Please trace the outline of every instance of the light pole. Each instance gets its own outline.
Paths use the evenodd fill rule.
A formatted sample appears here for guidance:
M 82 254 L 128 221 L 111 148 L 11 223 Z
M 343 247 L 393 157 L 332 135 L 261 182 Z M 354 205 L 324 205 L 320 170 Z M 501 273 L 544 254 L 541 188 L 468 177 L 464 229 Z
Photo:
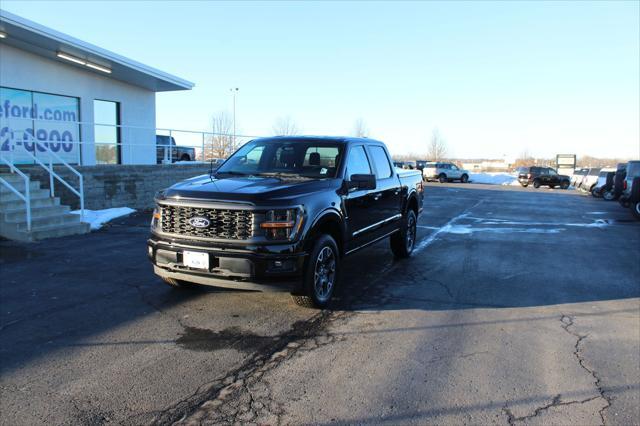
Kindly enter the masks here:
M 233 138 L 232 142 L 233 144 L 232 151 L 234 151 L 236 146 L 236 97 L 237 93 L 240 89 L 236 87 L 237 88 L 231 88 L 230 91 L 232 92 L 233 96 Z

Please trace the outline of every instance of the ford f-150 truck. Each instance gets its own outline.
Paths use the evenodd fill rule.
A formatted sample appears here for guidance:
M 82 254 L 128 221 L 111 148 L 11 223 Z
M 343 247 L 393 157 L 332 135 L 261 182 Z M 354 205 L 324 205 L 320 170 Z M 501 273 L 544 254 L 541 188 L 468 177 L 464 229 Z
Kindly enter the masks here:
M 176 287 L 191 283 L 250 290 L 287 289 L 297 304 L 321 308 L 329 303 L 339 279 L 341 263 L 345 256 L 385 238 L 389 238 L 392 252 L 398 258 L 410 257 L 416 238 L 416 224 L 423 205 L 423 186 L 420 171 L 402 171 L 393 167 L 388 151 L 382 142 L 366 138 L 300 136 L 262 138 L 253 140 L 244 145 L 213 173 L 186 180 L 158 193 L 148 243 L 148 255 L 154 266 L 154 272 L 170 285 Z

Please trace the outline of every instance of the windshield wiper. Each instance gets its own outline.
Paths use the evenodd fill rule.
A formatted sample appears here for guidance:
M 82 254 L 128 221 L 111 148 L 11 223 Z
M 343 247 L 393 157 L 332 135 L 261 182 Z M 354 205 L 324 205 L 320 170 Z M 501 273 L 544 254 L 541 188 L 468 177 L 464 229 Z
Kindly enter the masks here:
M 281 172 L 264 172 L 256 174 L 256 176 L 270 177 L 281 178 L 300 178 L 307 179 L 309 178 L 298 173 L 292 172 L 293 173 Z

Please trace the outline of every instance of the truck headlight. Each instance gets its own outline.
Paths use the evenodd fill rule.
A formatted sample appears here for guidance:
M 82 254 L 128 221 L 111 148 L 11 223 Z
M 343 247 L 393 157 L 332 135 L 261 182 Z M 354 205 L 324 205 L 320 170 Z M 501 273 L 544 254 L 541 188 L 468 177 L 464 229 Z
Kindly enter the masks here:
M 150 226 L 152 230 L 157 228 L 160 226 L 161 218 L 161 209 L 157 206 L 153 209 L 153 213 Z
M 281 210 L 270 210 L 266 212 L 264 222 L 260 223 L 260 227 L 264 232 L 265 238 L 272 240 L 287 240 L 295 238 L 301 227 L 302 223 L 302 213 L 300 209 L 283 209 Z

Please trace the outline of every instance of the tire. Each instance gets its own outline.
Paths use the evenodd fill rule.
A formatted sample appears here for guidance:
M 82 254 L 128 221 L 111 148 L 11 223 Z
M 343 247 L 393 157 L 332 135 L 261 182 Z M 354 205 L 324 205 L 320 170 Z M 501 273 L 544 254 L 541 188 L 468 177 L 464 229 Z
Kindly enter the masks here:
M 402 220 L 402 226 L 400 231 L 393 234 L 390 238 L 390 243 L 391 249 L 395 257 L 401 259 L 410 257 L 415 246 L 417 222 L 417 218 L 415 212 L 410 208 L 404 216 Z
M 438 177 L 438 181 L 441 183 L 446 183 L 447 181 L 446 175 L 444 174 L 440 174 Z
M 640 220 L 640 201 L 637 201 L 631 205 L 631 210 L 632 214 L 636 220 Z
M 187 283 L 172 278 L 162 277 L 161 278 L 165 283 L 173 288 L 185 288 L 187 285 Z
M 525 188 L 528 187 L 528 184 L 524 183 L 521 183 L 521 186 Z
M 591 191 L 591 195 L 595 198 L 601 198 L 602 196 L 602 191 L 597 188 L 593 188 Z
M 461 183 L 467 183 L 468 181 L 468 175 L 464 174 L 461 177 Z
M 539 180 L 537 179 L 536 178 L 533 182 L 534 189 L 535 187 L 536 189 L 540 187 L 541 185 Z
M 569 188 L 570 184 L 570 182 L 568 181 L 562 181 L 560 185 L 560 188 L 565 190 Z
M 615 194 L 613 190 L 609 190 L 611 191 L 605 191 L 603 194 L 603 196 L 604 200 L 609 201 L 613 201 L 616 199 Z
M 191 161 L 191 159 L 189 155 L 188 154 L 184 154 L 180 157 L 180 161 Z
M 555 189 L 555 185 L 551 184 L 549 186 L 550 189 Z
M 324 308 L 329 304 L 339 278 L 340 262 L 338 247 L 334 239 L 330 236 L 325 234 L 318 237 L 305 264 L 302 287 L 303 294 L 292 294 L 293 301 L 300 306 L 320 309 Z

